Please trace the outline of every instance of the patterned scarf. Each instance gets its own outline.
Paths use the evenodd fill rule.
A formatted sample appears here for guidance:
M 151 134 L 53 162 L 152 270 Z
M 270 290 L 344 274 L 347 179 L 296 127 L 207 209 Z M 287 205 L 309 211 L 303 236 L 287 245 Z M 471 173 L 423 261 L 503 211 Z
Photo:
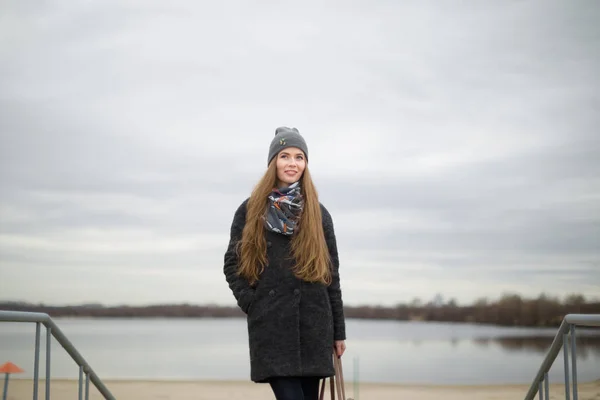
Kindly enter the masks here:
M 268 197 L 268 204 L 264 220 L 266 229 L 285 235 L 293 235 L 300 215 L 303 209 L 304 203 L 299 182 L 296 182 L 286 188 L 279 189 L 275 188 Z

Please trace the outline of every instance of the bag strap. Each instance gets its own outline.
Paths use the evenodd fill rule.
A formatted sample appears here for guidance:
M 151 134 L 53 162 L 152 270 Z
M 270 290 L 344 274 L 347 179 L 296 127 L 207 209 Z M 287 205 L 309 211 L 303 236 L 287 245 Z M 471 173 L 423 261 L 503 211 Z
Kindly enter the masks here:
M 329 377 L 330 389 L 330 399 L 335 400 L 335 393 L 337 392 L 338 396 L 338 400 L 344 400 L 346 399 L 344 382 L 342 365 L 341 358 L 338 358 L 334 351 L 333 356 L 332 354 L 333 359 L 335 374 L 334 376 Z M 323 378 L 321 381 L 321 386 L 320 391 L 319 400 L 324 400 L 325 389 L 327 378 Z
M 334 353 L 334 364 L 336 372 L 336 378 L 338 393 L 338 400 L 346 400 L 345 387 L 343 374 L 342 363 L 341 358 L 338 358 Z
M 319 400 L 324 400 L 324 393 L 326 382 L 326 378 L 322 378 L 320 382 L 320 389 Z
M 335 377 L 331 377 L 330 380 L 330 395 L 332 400 L 335 400 Z
M 320 389 L 319 400 L 325 400 L 325 389 L 327 381 L 327 378 L 322 378 L 324 379 L 321 379 Z M 330 399 L 335 400 L 335 389 L 334 382 L 335 378 L 334 377 L 330 377 L 329 382 L 330 380 Z

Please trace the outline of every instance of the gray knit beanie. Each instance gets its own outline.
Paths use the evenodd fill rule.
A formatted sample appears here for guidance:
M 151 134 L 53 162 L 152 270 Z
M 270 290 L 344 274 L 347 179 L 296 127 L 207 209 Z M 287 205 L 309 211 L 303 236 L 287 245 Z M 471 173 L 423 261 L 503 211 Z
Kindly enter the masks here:
M 268 157 L 268 165 L 275 156 L 283 149 L 291 147 L 296 147 L 300 149 L 304 152 L 307 162 L 308 160 L 308 148 L 304 139 L 296 128 L 278 127 L 275 132 L 275 136 L 271 142 Z

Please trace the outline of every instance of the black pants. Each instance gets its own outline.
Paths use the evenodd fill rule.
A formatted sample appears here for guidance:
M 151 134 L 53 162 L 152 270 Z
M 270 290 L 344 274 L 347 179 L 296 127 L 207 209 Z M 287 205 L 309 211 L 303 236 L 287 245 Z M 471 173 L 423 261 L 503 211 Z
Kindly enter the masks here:
M 277 378 L 271 378 L 269 382 L 277 400 L 318 400 L 320 378 L 314 377 L 279 377 Z

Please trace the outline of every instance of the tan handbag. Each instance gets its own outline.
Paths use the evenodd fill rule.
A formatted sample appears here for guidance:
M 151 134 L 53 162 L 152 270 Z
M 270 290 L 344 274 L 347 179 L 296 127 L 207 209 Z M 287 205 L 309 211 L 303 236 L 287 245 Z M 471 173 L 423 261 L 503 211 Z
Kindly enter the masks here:
M 335 371 L 335 376 L 329 377 L 330 387 L 330 400 L 336 400 L 335 394 L 337 391 L 337 400 L 346 400 L 343 372 L 341 358 L 338 358 L 334 351 L 332 356 L 333 356 L 334 367 Z M 324 396 L 327 377 L 321 380 L 321 384 L 319 400 L 325 400 Z

